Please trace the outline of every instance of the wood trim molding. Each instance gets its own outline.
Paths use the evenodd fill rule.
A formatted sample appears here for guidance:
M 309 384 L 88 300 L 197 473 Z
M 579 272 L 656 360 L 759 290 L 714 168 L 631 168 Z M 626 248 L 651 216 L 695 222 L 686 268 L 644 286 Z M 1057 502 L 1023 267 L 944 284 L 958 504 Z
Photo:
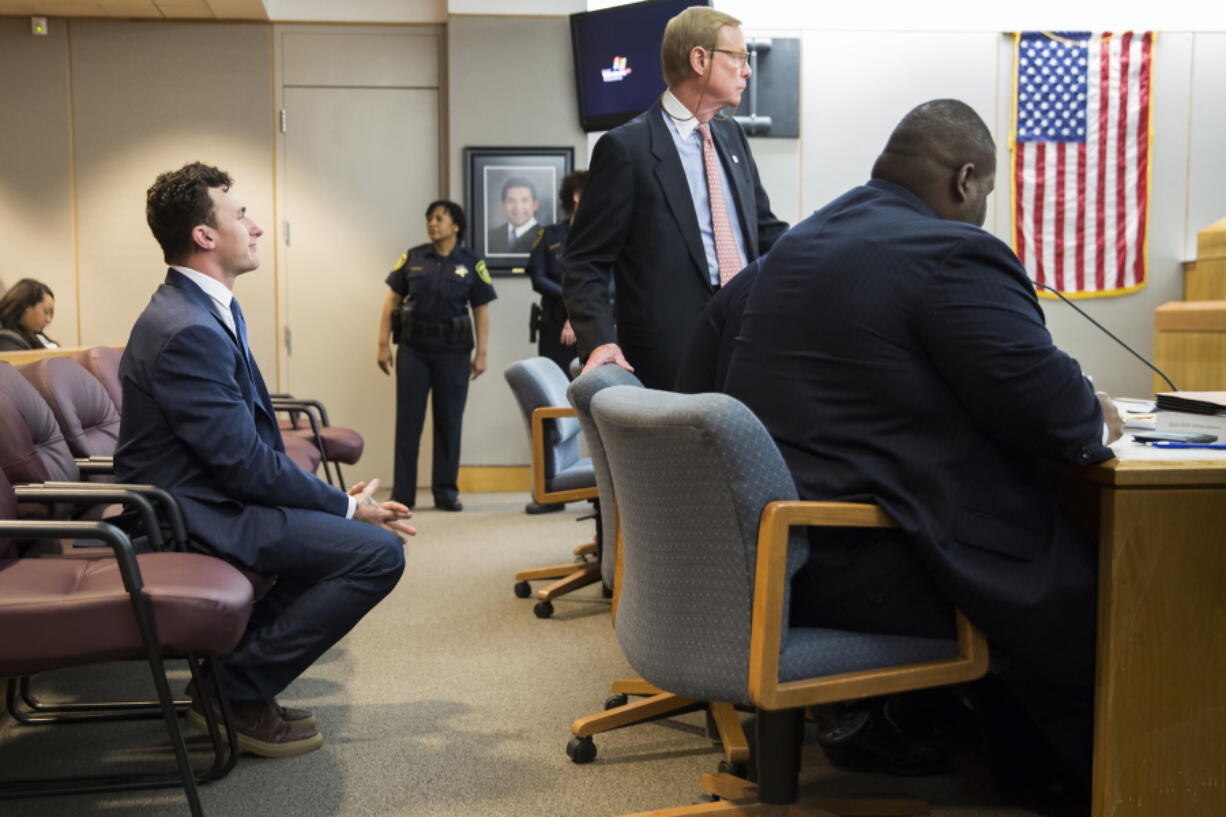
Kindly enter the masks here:
M 1155 311 L 1155 330 L 1160 331 L 1211 332 L 1226 331 L 1226 300 L 1189 300 L 1187 301 L 1169 302 L 1158 307 Z
M 531 468 L 527 466 L 460 466 L 457 482 L 460 493 L 530 492 L 531 488 Z
M 98 346 L 98 344 L 87 346 L 79 346 L 37 349 L 0 352 L 0 361 L 4 361 L 16 366 L 22 365 L 46 358 L 61 357 L 74 358 L 80 353 Z M 118 351 L 123 352 L 124 346 L 112 346 Z

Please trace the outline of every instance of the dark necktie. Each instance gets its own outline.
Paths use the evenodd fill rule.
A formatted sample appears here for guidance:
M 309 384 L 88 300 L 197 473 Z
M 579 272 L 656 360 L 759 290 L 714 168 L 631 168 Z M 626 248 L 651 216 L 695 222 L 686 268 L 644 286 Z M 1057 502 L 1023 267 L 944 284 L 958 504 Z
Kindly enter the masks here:
M 242 311 L 236 298 L 232 298 L 230 302 L 230 308 L 232 316 L 234 320 L 235 331 L 239 347 L 249 368 L 250 368 L 250 355 L 247 340 L 247 333 L 246 326 Z
M 264 412 L 271 420 L 275 415 L 266 387 L 256 367 L 248 346 L 246 324 L 237 299 L 232 298 L 230 304 L 231 313 L 234 320 L 235 332 L 240 349 L 243 355 L 245 364 L 249 379 L 254 388 L 256 403 L 263 408 Z M 269 445 L 279 451 L 285 451 L 279 434 L 269 434 L 265 440 Z M 265 436 L 265 429 L 260 435 Z

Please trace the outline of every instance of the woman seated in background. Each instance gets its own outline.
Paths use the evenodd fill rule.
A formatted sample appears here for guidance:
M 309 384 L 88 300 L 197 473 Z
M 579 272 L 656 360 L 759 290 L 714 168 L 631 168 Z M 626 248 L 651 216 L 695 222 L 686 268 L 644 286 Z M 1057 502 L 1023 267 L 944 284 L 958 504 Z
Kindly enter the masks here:
M 55 348 L 59 345 L 43 333 L 54 317 L 54 295 L 48 286 L 36 280 L 26 278 L 18 281 L 0 298 L 0 351 L 6 351 L 48 348 Z

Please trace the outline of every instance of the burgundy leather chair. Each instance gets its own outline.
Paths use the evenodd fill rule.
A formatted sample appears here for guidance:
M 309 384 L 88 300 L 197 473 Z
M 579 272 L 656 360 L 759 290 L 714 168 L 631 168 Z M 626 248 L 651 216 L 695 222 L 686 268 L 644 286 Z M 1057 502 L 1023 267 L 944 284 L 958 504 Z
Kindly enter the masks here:
M 0 362 L 0 396 L 7 397 L 26 429 L 30 444 L 15 444 L 7 450 L 0 448 L 0 468 L 6 472 L 12 482 L 77 481 L 80 477 L 80 470 L 70 450 L 53 412 L 35 388 L 12 366 L 6 362 Z
M 119 366 L 121 358 L 121 352 L 110 346 L 99 346 L 81 350 L 73 359 L 99 381 L 110 398 L 117 412 L 122 412 L 123 399 L 119 376 Z
M 0 633 L 0 677 L 9 677 L 9 699 L 13 701 L 16 678 L 38 672 L 116 660 L 139 659 L 147 660 L 176 761 L 177 773 L 70 777 L 0 781 L 0 799 L 139 788 L 183 786 L 192 815 L 203 816 L 196 784 L 220 777 L 232 768 L 238 752 L 228 702 L 212 680 L 219 672 L 212 659 L 233 650 L 245 630 L 253 599 L 251 582 L 226 562 L 209 556 L 178 552 L 136 554 L 127 536 L 107 522 L 15 521 L 17 502 L 29 490 L 45 502 L 49 488 L 14 488 L 0 471 Z M 204 706 L 214 750 L 214 764 L 204 771 L 195 771 L 189 762 L 162 659 L 168 656 L 187 656 L 198 686 L 219 700 L 220 724 L 212 706 Z M 18 558 L 12 540 L 44 537 L 93 539 L 107 545 L 114 559 Z M 38 718 L 37 722 L 94 719 L 97 712 L 81 711 Z M 76 500 L 76 493 L 64 489 L 58 495 L 63 502 Z M 202 659 L 207 672 L 196 673 L 197 659 Z M 225 727 L 230 742 L 224 744 L 220 726 Z
M 332 484 L 331 469 L 335 469 L 337 486 L 344 491 L 346 487 L 340 469 L 340 464 L 357 464 L 364 450 L 364 438 L 354 429 L 331 425 L 326 408 L 319 400 L 300 399 L 287 394 L 271 395 L 274 409 L 289 416 L 280 421 L 283 438 L 298 437 L 308 442 L 320 452 L 323 458 L 325 480 Z
M 49 406 L 72 454 L 78 458 L 112 457 L 118 441 L 120 420 L 117 409 L 101 383 L 74 360 L 61 357 L 48 357 L 17 367 L 18 371 L 27 379 Z
M 87 349 L 80 352 L 75 356 L 75 361 L 98 381 L 109 398 L 118 415 L 122 414 L 122 390 L 119 372 L 121 353 L 112 347 L 101 346 Z M 301 468 L 310 473 L 316 473 L 323 457 L 319 449 L 309 441 L 294 433 L 283 432 L 282 436 L 288 456 Z M 27 368 L 37 364 L 29 364 L 22 367 L 24 373 Z M 118 426 L 116 426 L 115 440 L 118 436 Z M 57 367 L 63 368 L 61 364 L 53 364 Z

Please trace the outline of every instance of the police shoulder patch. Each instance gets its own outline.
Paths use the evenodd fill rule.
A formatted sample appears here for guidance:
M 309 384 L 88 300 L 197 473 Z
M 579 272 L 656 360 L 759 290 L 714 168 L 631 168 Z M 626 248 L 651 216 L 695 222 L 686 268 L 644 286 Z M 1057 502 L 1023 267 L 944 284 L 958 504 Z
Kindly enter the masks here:
M 401 269 L 405 264 L 407 260 L 408 254 L 406 250 L 399 258 L 393 267 L 393 271 Z
M 538 229 L 530 249 L 534 249 L 539 245 L 543 238 L 545 233 L 544 226 Z
M 475 266 L 475 269 L 480 279 L 487 284 L 492 284 L 492 280 L 485 261 L 480 259 Z

